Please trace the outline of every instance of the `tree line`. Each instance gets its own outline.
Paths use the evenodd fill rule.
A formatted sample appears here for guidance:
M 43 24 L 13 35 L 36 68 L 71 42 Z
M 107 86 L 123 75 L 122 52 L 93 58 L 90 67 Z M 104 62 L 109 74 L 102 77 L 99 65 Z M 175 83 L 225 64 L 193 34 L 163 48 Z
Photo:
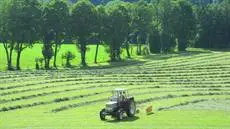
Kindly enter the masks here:
M 37 0 L 2 0 L 0 3 L 0 39 L 4 47 L 7 59 L 7 65 L 9 70 L 13 70 L 12 61 L 12 55 L 13 51 L 17 51 L 16 64 L 16 69 L 20 71 L 20 60 L 21 54 L 24 49 L 33 47 L 34 44 L 39 42 L 43 44 L 42 52 L 44 59 L 46 69 L 50 69 L 50 61 L 53 57 L 53 67 L 57 67 L 56 61 L 59 47 L 67 41 L 76 44 L 80 51 L 81 55 L 81 65 L 86 67 L 86 56 L 87 46 L 91 44 L 97 45 L 96 50 L 95 63 L 97 62 L 98 46 L 103 44 L 109 47 L 108 51 L 111 61 L 117 61 L 121 60 L 120 54 L 123 47 L 126 51 L 130 59 L 129 47 L 131 43 L 137 45 L 137 54 L 140 55 L 145 51 L 155 53 L 163 53 L 177 50 L 180 51 L 185 51 L 187 47 L 216 48 L 225 48 L 230 47 L 230 40 L 229 36 L 230 32 L 230 1 L 228 0 L 219 3 L 207 4 L 193 4 L 186 0 L 155 0 L 151 2 L 147 2 L 143 0 L 131 3 L 117 0 L 111 1 L 103 5 L 95 5 L 87 0 L 80 0 L 73 4 L 69 4 L 66 0 L 51 0 L 48 2 L 44 2 Z M 70 52 L 64 57 L 74 57 Z M 142 49 L 143 43 L 145 47 Z

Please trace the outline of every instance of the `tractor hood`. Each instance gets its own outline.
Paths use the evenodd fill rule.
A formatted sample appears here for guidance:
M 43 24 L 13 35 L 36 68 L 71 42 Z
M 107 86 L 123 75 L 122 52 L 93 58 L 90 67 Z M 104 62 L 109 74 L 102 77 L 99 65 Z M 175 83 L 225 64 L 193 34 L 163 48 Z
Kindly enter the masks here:
M 111 101 L 105 104 L 108 105 L 115 105 L 116 107 L 117 103 L 116 101 Z
M 111 101 L 107 103 L 106 104 L 106 110 L 110 111 L 114 110 L 117 106 L 117 102 L 115 101 Z

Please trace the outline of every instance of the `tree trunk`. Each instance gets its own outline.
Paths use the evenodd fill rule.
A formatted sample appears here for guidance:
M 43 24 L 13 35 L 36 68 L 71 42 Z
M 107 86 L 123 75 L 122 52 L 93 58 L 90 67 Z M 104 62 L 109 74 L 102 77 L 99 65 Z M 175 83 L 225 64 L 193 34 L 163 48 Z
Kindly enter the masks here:
M 137 49 L 136 54 L 139 55 L 139 47 L 137 42 L 137 47 L 136 45 Z
M 133 47 L 131 47 L 131 56 L 133 53 Z
M 12 45 L 10 48 L 9 62 L 9 67 L 10 65 L 9 69 L 10 68 L 9 70 L 13 70 L 12 65 L 12 56 L 14 47 L 13 42 L 13 40 L 11 45 Z
M 110 43 L 110 58 L 111 62 L 117 61 L 116 60 L 116 50 L 114 45 L 115 43 L 115 41 L 113 41 L 111 45 Z
M 129 50 L 129 45 L 130 44 L 126 43 L 126 47 L 127 57 L 130 58 L 131 58 L 131 56 Z
M 112 51 L 110 53 L 110 57 L 112 62 L 115 61 L 116 61 L 116 57 L 115 50 L 113 49 L 109 51 Z
M 3 45 L 6 53 L 7 59 L 7 69 L 9 70 L 13 70 L 12 65 L 12 59 L 13 45 L 12 47 L 13 43 L 12 41 L 12 43 L 9 50 L 8 51 L 9 44 L 8 46 L 6 42 L 3 42 Z
M 185 39 L 183 36 L 179 39 L 178 50 L 181 51 L 185 51 L 186 50 L 186 46 Z
M 83 67 L 87 65 L 86 62 L 85 58 L 86 50 L 86 46 L 84 38 L 82 38 L 80 39 L 80 43 L 81 57 L 81 64 Z
M 138 43 L 137 46 L 137 55 L 141 55 L 142 52 L 141 47 L 141 43 Z
M 55 47 L 54 56 L 54 60 L 53 65 L 56 69 L 57 67 L 56 62 L 57 58 L 58 44 L 60 44 L 60 42 L 61 41 L 57 40 L 55 42 Z
M 50 61 L 51 60 L 47 58 L 43 59 L 45 60 L 45 69 L 49 69 L 50 67 L 49 68 Z
M 17 57 L 16 68 L 17 70 L 21 70 L 20 65 L 20 60 L 22 49 L 22 43 L 17 43 L 18 47 L 17 45 L 18 49 L 17 47 Z
M 137 39 L 137 55 L 141 55 L 141 45 L 140 36 L 138 36 Z
M 86 64 L 85 55 L 86 51 L 84 47 L 82 48 L 80 49 L 82 49 L 81 52 L 81 59 L 82 61 L 81 62 L 82 66 L 86 66 Z
M 66 60 L 66 66 L 69 67 L 71 66 L 70 61 L 70 59 L 68 57 Z
M 21 52 L 17 52 L 17 59 L 16 68 L 17 70 L 21 70 L 20 65 L 20 60 Z
M 49 69 L 50 61 L 50 59 L 47 59 L 47 69 Z
M 94 63 L 97 64 L 97 57 L 98 55 L 99 43 L 97 43 L 95 56 Z
M 11 66 L 9 65 L 11 65 L 10 62 L 9 54 L 8 47 L 7 43 L 3 43 L 4 48 L 6 53 L 7 59 L 7 63 L 8 69 L 9 71 Z
M 121 51 L 120 53 L 120 49 L 119 47 L 116 51 L 116 57 L 119 62 L 121 59 L 120 55 Z

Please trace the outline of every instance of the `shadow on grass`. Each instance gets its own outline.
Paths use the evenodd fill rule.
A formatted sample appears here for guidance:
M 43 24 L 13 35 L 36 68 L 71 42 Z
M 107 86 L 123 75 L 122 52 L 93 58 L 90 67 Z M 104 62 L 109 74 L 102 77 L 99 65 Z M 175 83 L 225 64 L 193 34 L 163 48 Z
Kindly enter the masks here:
M 101 69 L 112 68 L 121 67 L 128 66 L 141 65 L 145 63 L 145 61 L 133 60 L 120 60 L 122 61 L 110 62 L 109 63 L 105 65 L 101 65 L 99 64 L 96 66 L 89 66 L 85 68 L 87 69 Z
M 153 115 L 155 113 L 153 112 L 149 113 L 148 112 L 147 116 Z
M 181 57 L 192 56 L 200 54 L 212 53 L 213 52 L 209 50 L 191 49 L 190 51 L 190 49 L 186 51 L 174 52 L 165 53 L 157 54 L 152 54 L 144 57 L 144 59 L 160 60 L 164 60 L 177 57 Z
M 212 49 L 204 49 L 206 50 L 210 50 L 216 52 L 230 52 L 230 49 L 229 48 L 223 49 L 214 49 L 210 48 Z
M 106 122 L 113 123 L 126 122 L 132 122 L 137 120 L 140 118 L 137 116 L 133 116 L 135 117 L 124 117 L 123 120 L 117 120 L 116 118 L 112 120 L 106 120 Z

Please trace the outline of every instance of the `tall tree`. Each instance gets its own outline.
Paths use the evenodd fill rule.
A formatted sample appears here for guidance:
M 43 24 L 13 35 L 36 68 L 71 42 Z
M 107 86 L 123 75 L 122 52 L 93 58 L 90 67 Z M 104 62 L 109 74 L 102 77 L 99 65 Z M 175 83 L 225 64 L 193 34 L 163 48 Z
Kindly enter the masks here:
M 9 18 L 9 1 L 5 0 L 1 2 L 0 7 L 0 35 L 1 39 L 0 40 L 3 44 L 6 54 L 7 60 L 7 69 L 9 70 L 13 70 L 12 61 L 12 54 L 15 46 L 15 42 L 13 41 L 11 36 L 13 36 L 9 33 L 9 29 L 10 25 L 8 23 L 10 19 Z
M 61 44 L 62 41 L 66 35 L 68 30 L 69 9 L 68 8 L 67 3 L 61 0 L 52 0 L 49 5 L 51 16 L 50 15 L 51 23 L 51 29 L 53 30 L 54 34 L 54 60 L 53 65 L 56 69 L 57 65 L 56 62 L 57 58 L 58 48 Z
M 163 52 L 167 52 L 173 49 L 176 45 L 174 30 L 175 25 L 174 27 L 175 16 L 177 15 L 174 10 L 175 4 L 173 1 L 169 0 L 163 0 L 159 2 L 159 20 L 161 24 L 160 36 L 161 46 L 161 51 Z
M 111 61 L 114 61 L 121 60 L 120 55 L 121 51 L 121 47 L 125 40 L 129 35 L 129 31 L 131 23 L 131 18 L 130 16 L 127 8 L 128 4 L 121 2 L 119 2 L 107 8 L 108 14 L 108 16 L 106 20 L 106 34 L 107 40 L 106 40 L 109 45 L 110 51 L 110 55 Z
M 132 24 L 134 29 L 134 33 L 137 33 L 137 54 L 140 55 L 141 55 L 141 42 L 142 44 L 145 43 L 147 41 L 147 37 L 151 31 L 152 27 L 153 15 L 153 6 L 145 1 L 143 0 L 138 1 L 140 2 L 135 3 L 133 11 L 133 20 Z
M 108 18 L 108 15 L 104 7 L 105 6 L 100 5 L 96 7 L 97 11 L 97 19 L 95 19 L 97 23 L 96 29 L 95 27 L 97 33 L 96 35 L 99 40 L 99 41 L 96 45 L 96 50 L 95 54 L 94 63 L 97 63 L 97 58 L 99 50 L 99 45 L 103 43 L 105 40 L 105 25 L 106 21 L 105 23 L 107 16 Z
M 94 29 L 96 25 L 94 20 L 96 19 L 96 9 L 94 5 L 87 0 L 81 0 L 74 4 L 73 7 L 71 17 L 71 26 L 74 37 L 78 39 L 78 44 L 80 49 L 81 55 L 81 64 L 82 66 L 86 66 L 86 55 L 87 43 L 86 41 L 89 36 L 96 30 Z
M 54 36 L 54 32 L 52 28 L 54 27 L 52 27 L 53 21 L 52 17 L 53 15 L 51 9 L 47 3 L 44 3 L 43 5 L 42 12 L 41 23 L 40 23 L 41 25 L 40 36 L 43 43 L 42 53 L 44 58 L 45 64 L 45 69 L 49 69 L 50 67 L 50 61 L 53 56 L 52 40 L 53 41 L 55 40 Z
M 16 62 L 16 66 L 17 70 L 20 70 L 20 59 L 22 51 L 27 47 L 29 47 L 33 45 L 32 43 L 33 43 L 39 39 L 38 32 L 40 28 L 39 26 L 41 13 L 40 14 L 40 9 L 39 4 L 37 0 L 10 0 L 9 3 L 9 13 L 7 13 L 8 15 L 9 20 L 8 22 L 9 26 L 8 30 L 11 35 L 12 39 L 16 44 L 17 57 Z
M 229 47 L 229 41 L 230 43 L 229 36 L 229 9 L 230 11 L 229 6 L 230 5 L 228 1 L 224 1 L 223 3 L 217 4 L 213 4 L 206 6 L 202 7 L 198 7 L 197 11 L 198 19 L 198 26 L 199 24 L 198 33 L 198 39 L 195 45 L 195 47 L 210 48 L 216 48 L 221 49 Z
M 196 26 L 196 22 L 195 15 L 193 11 L 191 3 L 190 3 L 186 0 L 179 0 L 177 3 L 176 7 L 175 5 L 176 18 L 174 21 L 175 22 L 174 25 L 175 25 L 174 30 L 176 36 L 178 40 L 178 50 L 180 51 L 184 51 L 186 49 L 189 44 L 190 40 L 194 39 Z

